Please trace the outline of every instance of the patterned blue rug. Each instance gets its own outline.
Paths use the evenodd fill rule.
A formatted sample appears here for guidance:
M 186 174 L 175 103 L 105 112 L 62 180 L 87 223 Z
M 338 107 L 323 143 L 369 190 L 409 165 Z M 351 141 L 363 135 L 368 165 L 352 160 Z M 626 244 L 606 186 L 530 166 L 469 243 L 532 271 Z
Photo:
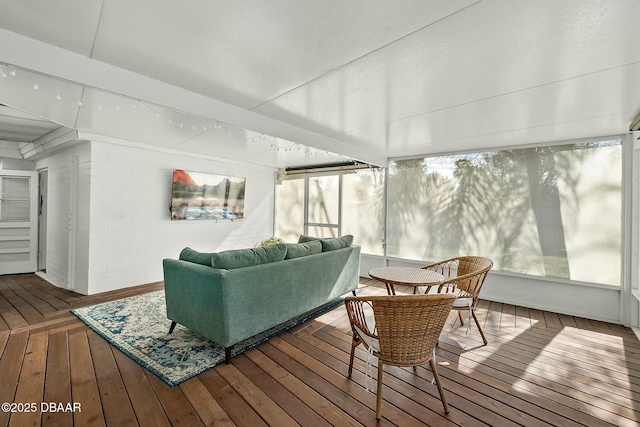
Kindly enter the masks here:
M 71 310 L 74 314 L 105 339 L 139 364 L 173 387 L 225 361 L 224 348 L 180 325 L 169 336 L 168 331 L 170 323 L 166 316 L 165 298 L 164 291 L 160 290 L 118 300 Z M 318 316 L 342 303 L 342 299 L 338 299 L 235 345 L 232 352 L 234 356 L 310 319 Z

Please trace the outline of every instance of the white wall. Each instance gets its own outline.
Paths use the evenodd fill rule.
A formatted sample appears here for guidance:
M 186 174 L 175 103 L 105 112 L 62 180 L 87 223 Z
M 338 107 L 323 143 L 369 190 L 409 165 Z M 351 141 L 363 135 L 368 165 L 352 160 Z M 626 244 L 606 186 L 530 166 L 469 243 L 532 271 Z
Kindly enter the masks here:
M 11 170 L 17 170 L 34 171 L 35 163 L 32 161 L 8 158 L 0 158 L 0 169 Z M 0 150 L 0 154 L 2 153 Z
M 506 273 L 496 272 L 489 274 L 481 292 L 481 298 L 493 301 L 516 305 L 607 322 L 621 324 L 620 313 L 620 287 L 582 283 L 571 283 L 559 280 L 543 279 L 530 276 L 519 276 Z
M 93 294 L 163 280 L 162 263 L 163 258 L 176 258 L 186 245 L 200 251 L 212 251 L 252 247 L 273 233 L 273 209 L 275 170 L 258 166 L 207 159 L 161 151 L 155 151 L 131 145 L 91 141 L 37 162 L 37 169 L 48 168 L 49 174 L 47 269 L 46 278 L 57 286 L 70 288 L 84 294 Z M 245 219 L 236 221 L 171 221 L 169 211 L 172 171 L 176 168 L 246 177 Z M 73 213 L 70 191 L 73 184 L 74 160 L 77 167 L 76 209 Z

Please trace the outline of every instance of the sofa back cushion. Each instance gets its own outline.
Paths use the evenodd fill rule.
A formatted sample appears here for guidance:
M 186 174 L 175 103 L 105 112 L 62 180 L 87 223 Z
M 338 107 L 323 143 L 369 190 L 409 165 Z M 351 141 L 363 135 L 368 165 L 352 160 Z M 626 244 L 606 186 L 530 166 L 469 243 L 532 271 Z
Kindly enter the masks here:
M 307 241 L 309 242 L 295 243 L 290 243 L 286 244 L 287 248 L 285 259 L 299 258 L 300 257 L 316 254 L 322 252 L 322 243 L 318 240 Z
M 231 250 L 214 253 L 204 253 L 196 251 L 188 247 L 183 248 L 178 259 L 190 262 L 222 269 L 232 269 L 261 264 L 283 260 L 287 251 L 287 247 L 284 243 L 248 249 Z
M 186 246 L 181 252 L 178 259 L 182 260 L 203 265 L 210 266 L 212 265 L 212 253 L 204 253 L 196 251 Z
M 325 252 L 345 248 L 351 246 L 353 241 L 353 235 L 346 235 L 338 238 L 326 239 L 320 239 L 322 246 L 322 251 Z
M 300 235 L 298 242 L 299 243 L 304 243 L 312 241 L 317 241 L 321 239 L 316 237 L 304 235 Z
M 284 260 L 288 247 L 284 244 L 274 244 L 266 246 L 247 249 L 231 250 L 215 253 L 211 257 L 211 266 L 216 268 L 227 269 L 233 269 L 268 263 Z
M 345 235 L 338 238 L 318 238 L 310 236 L 302 235 L 299 238 L 299 243 L 304 242 L 317 241 L 321 242 L 323 252 L 344 248 L 351 246 L 353 242 L 353 235 Z

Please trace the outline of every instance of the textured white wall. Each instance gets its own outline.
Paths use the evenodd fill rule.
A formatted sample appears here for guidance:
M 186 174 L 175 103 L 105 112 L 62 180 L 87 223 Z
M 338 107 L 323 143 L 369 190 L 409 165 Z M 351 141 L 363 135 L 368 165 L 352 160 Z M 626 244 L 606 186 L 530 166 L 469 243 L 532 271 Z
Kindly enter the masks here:
M 88 280 L 90 294 L 163 280 L 162 263 L 163 258 L 176 258 L 186 245 L 200 251 L 211 251 L 252 247 L 273 233 L 273 209 L 275 170 L 251 165 L 244 165 L 178 155 L 123 145 L 99 142 L 92 142 L 90 222 Z M 175 168 L 246 177 L 245 219 L 237 221 L 171 221 L 169 210 L 172 172 Z

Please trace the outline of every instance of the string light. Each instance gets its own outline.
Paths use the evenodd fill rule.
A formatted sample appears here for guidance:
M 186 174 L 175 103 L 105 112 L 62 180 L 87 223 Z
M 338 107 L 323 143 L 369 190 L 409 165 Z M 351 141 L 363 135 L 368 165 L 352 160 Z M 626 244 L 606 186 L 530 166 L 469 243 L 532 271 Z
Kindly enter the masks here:
M 11 77 L 15 77 L 17 75 L 16 71 L 14 67 L 8 64 L 0 64 L 0 75 L 3 79 L 7 77 L 6 71 L 8 70 L 8 72 Z
M 268 143 L 270 148 L 278 152 L 291 152 L 295 149 L 299 152 L 305 152 L 307 155 L 317 157 L 329 157 L 336 160 L 342 159 L 342 157 L 326 151 L 321 151 L 310 148 L 294 142 L 289 145 L 277 144 L 269 136 L 262 133 L 258 135 L 249 137 L 236 135 L 233 131 L 220 121 L 216 121 L 212 126 L 202 125 L 202 132 L 218 130 L 222 129 L 230 137 L 239 142 L 249 142 L 254 143 L 261 141 Z M 100 111 L 105 111 L 111 108 L 116 111 L 121 111 L 121 107 L 129 105 L 133 109 L 146 107 L 150 110 L 154 112 L 157 118 L 163 118 L 169 124 L 174 124 L 173 119 L 163 114 L 154 108 L 147 105 L 142 100 L 135 100 L 117 103 L 102 103 L 84 102 L 80 99 L 75 101 L 78 106 L 94 106 Z M 0 78 L 7 78 L 8 76 L 15 77 L 17 73 L 14 67 L 8 64 L 0 64 Z M 41 92 L 47 92 L 45 88 L 41 88 L 39 83 L 33 83 L 32 88 Z M 63 94 L 55 92 L 49 95 L 59 101 L 63 99 Z M 196 124 L 191 124 L 191 131 L 198 131 Z M 185 128 L 185 122 L 177 122 L 181 129 Z

